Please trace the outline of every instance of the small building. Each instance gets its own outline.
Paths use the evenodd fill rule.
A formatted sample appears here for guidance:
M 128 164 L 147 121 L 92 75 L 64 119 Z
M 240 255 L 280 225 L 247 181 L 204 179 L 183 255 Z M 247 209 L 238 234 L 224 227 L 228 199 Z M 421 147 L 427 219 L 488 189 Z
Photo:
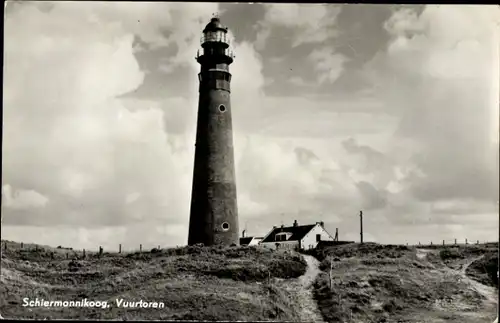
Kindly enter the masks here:
M 258 245 L 263 239 L 263 237 L 247 237 L 246 234 L 246 230 L 243 230 L 242 233 L 242 237 L 240 237 L 239 242 L 240 246 L 247 246 Z
M 334 241 L 334 238 L 325 230 L 323 222 L 317 222 L 316 224 L 302 225 L 298 224 L 297 220 L 295 220 L 292 226 L 286 227 L 283 225 L 279 227 L 274 226 L 272 230 L 266 235 L 260 243 L 261 246 L 273 249 L 279 249 L 283 248 L 288 249 L 304 249 L 302 250 L 314 249 L 320 241 Z
M 241 237 L 239 240 L 240 245 L 243 246 L 249 246 L 258 245 L 263 239 L 263 237 Z

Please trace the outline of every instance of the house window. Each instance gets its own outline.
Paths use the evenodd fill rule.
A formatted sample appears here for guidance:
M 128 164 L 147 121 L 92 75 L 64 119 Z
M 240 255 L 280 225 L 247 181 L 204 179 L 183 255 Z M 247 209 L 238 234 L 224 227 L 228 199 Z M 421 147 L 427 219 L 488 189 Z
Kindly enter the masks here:
M 286 241 L 287 237 L 286 234 L 285 234 L 279 233 L 281 234 L 276 234 L 275 239 L 275 241 Z
M 316 234 L 316 242 L 319 242 L 321 239 L 321 234 Z

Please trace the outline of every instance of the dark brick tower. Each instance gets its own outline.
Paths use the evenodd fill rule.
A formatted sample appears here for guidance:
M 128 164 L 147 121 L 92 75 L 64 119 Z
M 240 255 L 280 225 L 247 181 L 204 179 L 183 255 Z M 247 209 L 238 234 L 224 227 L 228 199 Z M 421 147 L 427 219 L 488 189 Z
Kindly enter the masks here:
M 222 25 L 218 17 L 214 17 L 205 28 L 201 40 L 201 47 L 196 58 L 201 67 L 199 78 L 199 101 L 192 192 L 188 244 L 202 243 L 206 245 L 223 244 L 227 245 L 239 243 L 239 237 L 236 186 L 234 164 L 230 91 L 231 75 L 228 68 L 234 58 L 227 35 L 228 29 Z

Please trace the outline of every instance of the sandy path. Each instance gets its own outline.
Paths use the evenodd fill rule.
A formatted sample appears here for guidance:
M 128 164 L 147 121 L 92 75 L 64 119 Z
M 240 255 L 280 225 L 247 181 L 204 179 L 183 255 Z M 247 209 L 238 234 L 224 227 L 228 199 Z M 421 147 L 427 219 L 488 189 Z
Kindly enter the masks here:
M 416 255 L 419 259 L 423 259 L 426 258 L 427 254 L 431 252 L 432 252 L 432 250 L 426 249 L 417 249 L 417 251 Z
M 467 282 L 472 285 L 474 289 L 484 296 L 489 304 L 492 305 L 497 306 L 498 300 L 498 295 L 496 289 L 493 287 L 485 285 L 475 280 L 470 278 L 466 275 L 466 271 L 469 266 L 473 263 L 483 258 L 484 254 L 470 261 L 463 266 L 460 272 L 464 277 Z
M 318 308 L 317 304 L 313 297 L 313 286 L 312 286 L 318 275 L 321 272 L 319 268 L 319 261 L 313 257 L 307 255 L 303 255 L 304 258 L 308 265 L 306 272 L 303 276 L 299 277 L 299 280 L 301 288 L 298 290 L 301 307 L 301 321 L 306 322 L 324 322 Z
M 305 255 L 301 255 L 307 263 L 307 269 L 305 274 L 294 280 L 286 282 L 285 288 L 296 297 L 296 302 L 300 308 L 297 311 L 300 316 L 296 319 L 301 322 L 318 322 L 325 323 L 313 297 L 313 283 L 320 272 L 318 260 L 311 256 Z
M 497 290 L 493 287 L 482 284 L 467 276 L 466 271 L 469 266 L 476 261 L 481 259 L 485 256 L 483 255 L 468 261 L 457 269 L 454 269 L 445 267 L 444 270 L 452 274 L 459 275 L 463 282 L 466 282 L 473 289 L 483 296 L 485 299 L 483 303 L 484 313 L 456 311 L 454 314 L 462 315 L 464 319 L 466 318 L 471 318 L 475 323 L 486 322 L 492 322 L 489 320 L 490 314 L 488 314 L 491 310 L 497 308 L 498 304 Z M 433 250 L 425 249 L 417 249 L 417 256 L 420 260 L 426 258 L 427 254 L 433 252 Z M 498 322 L 498 317 L 495 321 Z

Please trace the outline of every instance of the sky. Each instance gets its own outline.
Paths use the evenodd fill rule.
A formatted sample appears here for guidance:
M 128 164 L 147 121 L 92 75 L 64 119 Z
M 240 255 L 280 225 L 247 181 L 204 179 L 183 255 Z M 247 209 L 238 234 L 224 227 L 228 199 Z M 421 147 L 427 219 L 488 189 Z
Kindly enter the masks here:
M 444 240 L 498 241 L 499 211 L 499 32 L 500 10 L 497 6 L 437 5 L 272 4 L 105 2 L 10 2 L 5 7 L 2 174 L 2 239 L 76 248 L 116 250 L 121 243 L 124 250 L 162 246 L 174 246 L 187 244 L 198 93 L 198 63 L 194 59 L 203 29 L 215 12 L 230 30 L 236 57 L 230 69 L 233 76 L 231 94 L 240 231 L 246 228 L 248 235 L 264 236 L 274 225 L 308 224 L 323 221 L 331 234 L 338 228 L 340 240 L 359 240 L 359 210 L 364 213 L 364 240 L 382 243 L 440 243 Z

